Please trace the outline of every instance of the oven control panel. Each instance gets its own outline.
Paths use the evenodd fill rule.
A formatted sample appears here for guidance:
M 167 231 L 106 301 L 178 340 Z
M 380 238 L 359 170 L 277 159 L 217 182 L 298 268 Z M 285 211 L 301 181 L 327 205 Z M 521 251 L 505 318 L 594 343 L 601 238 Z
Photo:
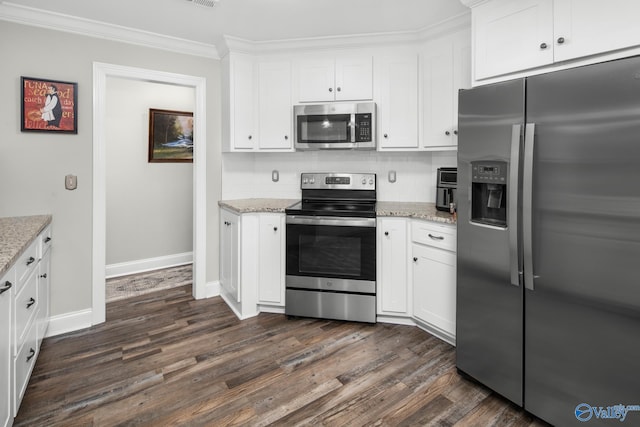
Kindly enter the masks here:
M 376 174 L 370 173 L 301 173 L 301 189 L 336 189 L 359 190 L 376 190 Z

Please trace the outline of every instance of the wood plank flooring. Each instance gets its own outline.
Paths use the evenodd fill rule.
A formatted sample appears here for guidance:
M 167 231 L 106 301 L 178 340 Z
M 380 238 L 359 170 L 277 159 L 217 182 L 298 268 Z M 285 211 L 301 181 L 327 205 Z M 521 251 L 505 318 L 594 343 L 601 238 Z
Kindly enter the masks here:
M 238 425 L 408 426 L 413 425 L 463 426 L 542 426 L 546 425 L 483 387 L 464 379 L 455 370 L 455 348 L 415 327 L 384 324 L 375 325 L 312 319 L 288 319 L 285 315 L 265 314 L 240 322 L 219 297 L 196 301 L 191 296 L 191 286 L 184 286 L 107 304 L 107 322 L 85 330 L 45 339 L 14 426 L 54 426 L 177 425 L 200 426 Z

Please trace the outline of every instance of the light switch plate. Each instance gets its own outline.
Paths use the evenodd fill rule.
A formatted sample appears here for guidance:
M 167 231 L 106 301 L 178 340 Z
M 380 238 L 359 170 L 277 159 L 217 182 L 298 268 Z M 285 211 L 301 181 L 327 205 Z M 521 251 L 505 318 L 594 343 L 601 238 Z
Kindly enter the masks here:
M 68 190 L 75 190 L 77 187 L 77 176 L 69 174 L 71 175 L 65 175 L 65 188 Z

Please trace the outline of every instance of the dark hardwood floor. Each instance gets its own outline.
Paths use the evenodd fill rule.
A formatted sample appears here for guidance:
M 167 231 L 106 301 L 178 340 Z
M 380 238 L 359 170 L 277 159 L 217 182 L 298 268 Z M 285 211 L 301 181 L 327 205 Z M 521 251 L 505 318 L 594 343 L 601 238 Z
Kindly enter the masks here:
M 191 286 L 184 286 L 107 304 L 107 323 L 84 330 L 45 340 L 14 426 L 33 426 L 187 425 L 191 426 L 252 425 L 399 426 L 404 425 L 475 426 L 542 426 L 546 425 L 485 388 L 460 377 L 455 370 L 455 348 L 415 327 L 384 324 L 375 325 L 312 319 L 287 319 L 285 315 L 265 314 L 243 321 L 238 320 L 219 297 L 197 301 L 191 299 Z

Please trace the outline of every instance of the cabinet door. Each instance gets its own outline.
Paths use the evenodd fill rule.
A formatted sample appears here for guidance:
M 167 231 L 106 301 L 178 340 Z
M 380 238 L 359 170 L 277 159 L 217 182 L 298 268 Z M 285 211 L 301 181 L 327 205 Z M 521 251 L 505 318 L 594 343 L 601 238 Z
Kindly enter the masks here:
M 276 214 L 261 214 L 259 222 L 260 229 L 258 238 L 259 242 L 258 261 L 258 282 L 259 302 L 272 305 L 284 305 L 284 295 L 285 291 L 284 280 L 284 215 Z
M 454 99 L 453 50 L 451 43 L 446 41 L 432 42 L 427 44 L 421 56 L 423 109 L 423 146 L 427 147 L 446 146 L 454 145 L 453 133 Z
M 418 59 L 417 54 L 402 55 L 382 57 L 377 61 L 377 70 L 376 77 L 379 89 L 378 117 L 379 137 L 379 146 L 381 150 L 409 149 L 418 147 Z
M 371 56 L 366 57 L 344 58 L 337 59 L 335 63 L 335 100 L 371 100 L 373 97 L 373 60 Z
M 220 245 L 220 267 L 221 285 L 224 289 L 224 292 L 236 300 L 235 301 L 240 302 L 239 275 L 240 275 L 239 266 L 239 223 L 240 217 L 225 210 L 221 210 Z
M 259 67 L 259 132 L 260 138 L 259 149 L 288 150 L 292 149 L 292 119 L 291 74 L 291 63 L 287 60 L 277 62 L 260 62 Z
M 0 427 L 6 427 L 13 421 L 12 406 L 12 387 L 11 380 L 12 358 L 11 344 L 12 312 L 12 301 L 15 282 L 15 271 L 12 267 L 4 276 L 0 278 L 0 382 Z
M 253 58 L 241 55 L 236 55 L 231 60 L 231 116 L 232 150 L 250 150 L 254 148 L 257 137 L 255 129 L 254 66 Z
M 413 305 L 413 316 L 453 336 L 455 335 L 456 295 L 456 257 L 455 253 L 419 244 L 413 244 L 413 290 L 414 294 Z
M 474 8 L 472 16 L 474 32 L 474 76 L 477 80 L 546 65 L 553 63 L 553 0 L 495 0 L 481 4 Z
M 38 326 L 38 340 L 40 344 L 46 333 L 48 327 L 50 314 L 50 267 L 51 249 L 49 246 L 44 253 L 38 265 L 38 314 L 37 318 Z
M 379 244 L 378 269 L 378 310 L 380 314 L 403 315 L 409 315 L 408 292 L 408 248 L 407 219 L 378 219 L 378 240 Z
M 601 0 L 554 0 L 554 58 L 556 62 L 615 50 L 627 47 L 640 45 L 640 32 L 638 28 L 638 16 L 640 16 L 640 2 L 636 0 L 609 0 L 605 2 Z
M 298 98 L 300 102 L 311 102 L 334 101 L 335 65 L 333 58 L 330 59 L 307 59 L 298 61 L 297 66 Z

